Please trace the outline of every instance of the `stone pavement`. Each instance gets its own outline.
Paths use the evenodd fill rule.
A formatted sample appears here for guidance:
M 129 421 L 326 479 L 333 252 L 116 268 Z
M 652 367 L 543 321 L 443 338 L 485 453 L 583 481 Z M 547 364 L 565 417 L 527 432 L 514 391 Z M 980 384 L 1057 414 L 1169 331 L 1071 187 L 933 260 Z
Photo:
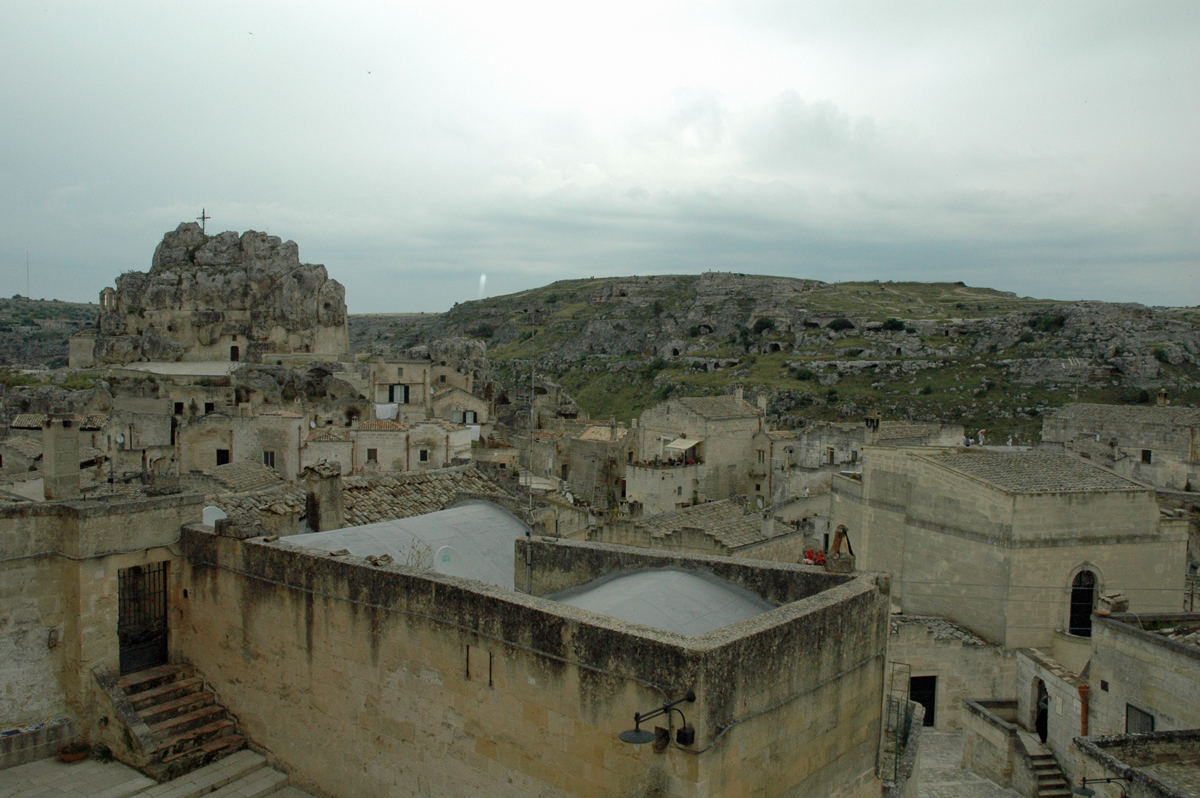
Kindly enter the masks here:
M 66 765 L 53 757 L 10 768 L 0 771 L 0 798 L 126 798 L 154 785 L 154 781 L 117 762 L 102 763 L 89 759 Z
M 993 782 L 965 770 L 961 766 L 964 736 L 963 732 L 937 732 L 925 728 L 920 737 L 918 798 L 1022 798 L 1015 790 L 1000 787 Z

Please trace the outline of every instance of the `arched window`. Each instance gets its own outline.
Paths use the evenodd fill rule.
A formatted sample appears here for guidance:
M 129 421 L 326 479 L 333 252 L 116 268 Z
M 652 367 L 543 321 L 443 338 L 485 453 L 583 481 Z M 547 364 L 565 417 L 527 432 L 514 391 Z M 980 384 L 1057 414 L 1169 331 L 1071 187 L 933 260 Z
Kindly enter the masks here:
M 1096 577 L 1090 570 L 1083 570 L 1077 574 L 1072 583 L 1070 606 L 1069 625 L 1068 630 L 1070 634 L 1087 637 L 1091 637 L 1091 615 L 1094 607 L 1096 588 Z

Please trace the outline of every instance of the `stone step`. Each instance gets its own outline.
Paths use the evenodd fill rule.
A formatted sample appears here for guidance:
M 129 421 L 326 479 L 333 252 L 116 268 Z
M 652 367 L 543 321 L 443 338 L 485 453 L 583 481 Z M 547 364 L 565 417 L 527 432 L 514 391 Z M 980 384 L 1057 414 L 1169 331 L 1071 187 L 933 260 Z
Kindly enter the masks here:
M 166 702 L 153 705 L 137 711 L 137 715 L 153 729 L 155 725 L 176 717 L 190 713 L 211 705 L 215 703 L 215 696 L 211 691 L 201 690 L 196 692 L 192 692 Z
M 225 708 L 213 703 L 184 714 L 175 716 L 149 726 L 152 733 L 159 739 L 166 739 L 180 736 L 186 732 L 215 722 L 225 717 Z
M 266 759 L 255 752 L 243 749 L 188 773 L 183 776 L 148 789 L 139 794 L 145 798 L 195 798 L 213 792 L 266 766 Z M 219 739 L 230 740 L 231 736 Z
M 193 676 L 166 683 L 143 691 L 130 694 L 127 691 L 127 698 L 136 711 L 170 701 L 188 694 L 200 691 L 204 688 L 204 680 L 200 677 Z
M 164 757 L 160 760 L 149 765 L 145 769 L 148 774 L 161 781 L 179 778 L 211 763 L 217 764 L 227 758 L 244 749 L 246 742 L 245 738 L 235 733 L 226 733 L 201 744 Z
M 194 671 L 190 665 L 178 664 L 169 664 L 140 671 L 121 677 L 117 682 L 127 695 L 145 691 L 163 684 L 192 676 Z
M 158 747 L 158 752 L 163 762 L 169 762 L 188 750 L 201 745 L 219 737 L 235 733 L 235 724 L 227 718 L 223 718 L 212 723 L 189 730 L 178 736 L 164 740 Z
M 256 798 L 274 793 L 286 786 L 288 778 L 287 774 L 280 772 L 268 767 L 263 767 L 209 794 L 211 798 Z

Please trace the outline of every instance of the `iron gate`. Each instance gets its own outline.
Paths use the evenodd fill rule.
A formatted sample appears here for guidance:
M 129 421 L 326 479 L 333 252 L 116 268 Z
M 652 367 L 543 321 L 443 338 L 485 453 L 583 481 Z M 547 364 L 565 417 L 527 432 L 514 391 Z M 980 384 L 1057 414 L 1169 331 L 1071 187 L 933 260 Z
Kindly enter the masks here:
M 127 674 L 164 664 L 168 662 L 167 632 L 167 561 L 143 566 L 137 566 L 119 570 L 119 606 L 118 629 L 121 675 Z

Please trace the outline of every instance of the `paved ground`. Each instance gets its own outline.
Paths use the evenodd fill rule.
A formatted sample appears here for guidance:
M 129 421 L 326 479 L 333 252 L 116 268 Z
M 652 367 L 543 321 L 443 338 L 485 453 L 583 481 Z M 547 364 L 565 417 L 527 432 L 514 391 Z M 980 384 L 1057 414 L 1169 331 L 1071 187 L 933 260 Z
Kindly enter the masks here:
M 1014 790 L 1000 787 L 992 782 L 963 769 L 961 763 L 964 733 L 937 732 L 926 729 L 921 735 L 919 761 L 919 798 L 1020 798 L 1020 794 Z
M 0 798 L 101 798 L 125 798 L 155 784 L 152 780 L 117 762 L 102 763 L 89 759 L 65 765 L 53 757 L 0 771 Z

